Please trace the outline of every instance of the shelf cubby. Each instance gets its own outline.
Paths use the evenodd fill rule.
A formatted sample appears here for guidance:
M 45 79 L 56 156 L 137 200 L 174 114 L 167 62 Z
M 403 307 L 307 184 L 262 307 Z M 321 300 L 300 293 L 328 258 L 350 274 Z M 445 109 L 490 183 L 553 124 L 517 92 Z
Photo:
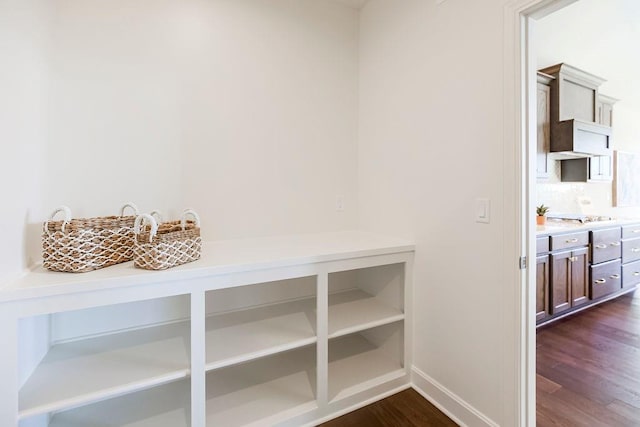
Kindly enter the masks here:
M 183 380 L 115 398 L 57 413 L 52 416 L 48 427 L 86 427 L 90 426 L 111 427 L 191 427 L 191 421 L 189 380 Z
M 211 309 L 206 321 L 206 370 L 212 370 L 312 344 L 317 342 L 316 329 L 316 277 L 306 277 L 301 279 L 295 279 L 248 286 L 239 289 L 229 298 L 228 290 L 218 291 L 210 291 L 207 300 Z M 216 313 L 214 303 L 228 309 L 238 302 L 242 301 L 243 305 L 236 307 L 231 311 Z M 293 295 L 297 297 L 283 302 L 274 302 L 273 295 Z M 291 288 L 295 288 L 295 293 L 287 293 Z M 248 295 L 243 299 L 242 292 Z
M 399 264 L 386 265 L 333 273 L 329 274 L 329 308 L 328 315 L 329 323 L 328 332 L 329 338 L 335 338 L 374 327 L 403 320 L 404 316 L 403 290 L 404 288 L 403 265 Z
M 215 370 L 208 373 L 206 382 L 207 392 L 207 427 L 223 426 L 227 427 L 275 425 L 279 422 L 316 409 L 316 346 L 312 345 L 266 357 L 249 362 Z
M 46 351 L 25 376 L 24 382 L 20 388 L 18 396 L 19 407 L 18 416 L 20 420 L 39 415 L 73 408 L 183 379 L 190 375 L 190 322 L 185 320 L 150 326 L 146 325 L 138 327 L 132 326 L 128 329 L 105 332 L 92 336 L 81 336 L 61 341 L 53 339 L 44 347 Z M 56 313 L 41 318 L 54 325 Z M 66 335 L 60 331 L 57 335 Z
M 401 377 L 406 373 L 404 367 L 404 330 L 403 321 L 389 324 L 336 338 L 329 341 L 329 375 L 328 379 L 329 401 L 336 401 L 390 380 Z

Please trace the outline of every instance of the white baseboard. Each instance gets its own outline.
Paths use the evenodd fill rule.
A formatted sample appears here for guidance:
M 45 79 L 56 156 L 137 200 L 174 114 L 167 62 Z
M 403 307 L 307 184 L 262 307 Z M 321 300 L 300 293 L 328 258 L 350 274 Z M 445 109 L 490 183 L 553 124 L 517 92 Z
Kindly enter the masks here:
M 412 367 L 412 384 L 413 388 L 441 411 L 458 424 L 463 427 L 499 427 L 499 425 L 476 409 L 454 393 L 416 367 Z

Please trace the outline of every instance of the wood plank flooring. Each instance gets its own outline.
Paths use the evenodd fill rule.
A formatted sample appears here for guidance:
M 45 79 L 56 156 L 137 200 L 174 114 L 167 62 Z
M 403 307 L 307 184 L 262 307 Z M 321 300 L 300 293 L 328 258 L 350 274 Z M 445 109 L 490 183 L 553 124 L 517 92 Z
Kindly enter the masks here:
M 540 328 L 537 333 L 537 427 L 558 426 L 584 426 L 595 427 L 640 426 L 640 290 Z
M 443 427 L 458 426 L 412 388 L 404 391 L 345 415 L 320 425 L 326 427 Z

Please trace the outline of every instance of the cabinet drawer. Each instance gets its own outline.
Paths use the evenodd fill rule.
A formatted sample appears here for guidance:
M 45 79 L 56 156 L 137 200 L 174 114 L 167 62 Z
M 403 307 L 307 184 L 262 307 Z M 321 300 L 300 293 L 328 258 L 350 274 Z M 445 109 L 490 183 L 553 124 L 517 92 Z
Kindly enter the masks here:
M 588 244 L 589 239 L 589 235 L 587 231 L 551 236 L 551 248 L 553 251 L 561 249 L 585 246 Z
M 640 238 L 634 239 L 626 240 L 622 241 L 622 262 L 626 263 L 638 260 L 640 260 Z
M 622 288 L 621 262 L 620 259 L 597 265 L 591 267 L 591 272 L 590 293 L 592 299 L 596 299 L 619 290 Z
M 640 261 L 636 261 L 622 266 L 622 272 L 623 280 L 622 284 L 624 288 L 630 287 L 640 283 Z
M 549 252 L 550 247 L 549 242 L 549 238 L 550 237 L 547 236 L 543 237 L 537 237 L 536 242 L 536 254 L 545 253 L 545 252 Z
M 591 235 L 592 251 L 591 260 L 593 264 L 596 264 L 620 258 L 622 253 L 621 242 L 621 227 L 616 227 L 612 228 L 591 231 Z
M 640 236 L 640 224 L 632 224 L 634 225 L 629 225 L 622 227 L 622 238 L 625 239 L 639 238 Z

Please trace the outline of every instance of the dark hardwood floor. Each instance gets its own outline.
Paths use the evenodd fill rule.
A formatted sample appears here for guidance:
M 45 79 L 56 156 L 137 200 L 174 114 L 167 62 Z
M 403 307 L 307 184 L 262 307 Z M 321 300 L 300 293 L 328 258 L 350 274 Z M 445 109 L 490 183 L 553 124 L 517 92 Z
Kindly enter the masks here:
M 329 427 L 432 427 L 458 426 L 413 389 L 409 389 L 323 424 L 320 426 Z
M 640 289 L 631 294 L 626 295 L 540 328 L 537 333 L 537 427 L 556 426 L 607 426 L 640 426 Z

